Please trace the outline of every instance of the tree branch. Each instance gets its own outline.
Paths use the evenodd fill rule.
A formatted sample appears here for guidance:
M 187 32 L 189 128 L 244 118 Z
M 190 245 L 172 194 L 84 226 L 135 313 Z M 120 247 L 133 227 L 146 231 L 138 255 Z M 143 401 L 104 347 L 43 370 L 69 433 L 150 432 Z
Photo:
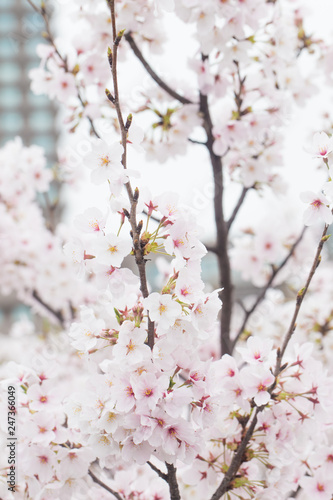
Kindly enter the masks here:
M 228 221 L 227 220 L 227 225 L 228 231 L 229 231 L 238 213 L 238 212 L 242 205 L 248 192 L 251 188 L 247 187 L 243 187 L 243 189 L 239 199 Z
M 176 468 L 171 464 L 166 463 L 167 468 L 168 472 L 167 477 L 167 481 L 169 485 L 170 495 L 170 500 L 181 500 L 176 475 Z
M 151 462 L 149 461 L 147 461 L 147 463 L 151 468 L 153 471 L 157 473 L 159 477 L 160 477 L 167 482 L 168 482 L 168 474 L 164 473 Z
M 110 493 L 118 500 L 124 500 L 119 494 L 104 483 L 90 470 L 89 469 L 88 473 L 91 477 L 95 483 L 102 487 Z
M 278 274 L 285 266 L 293 254 L 295 250 L 301 241 L 307 228 L 304 227 L 300 235 L 294 243 L 286 256 L 279 266 L 274 269 L 269 279 L 259 295 L 253 305 L 249 310 L 245 310 L 245 316 L 242 324 L 238 331 L 238 332 L 232 344 L 232 350 L 233 350 L 239 338 L 244 330 L 249 319 L 254 312 L 258 306 L 264 299 L 268 290 L 272 284 L 275 278 Z
M 168 85 L 159 77 L 146 60 L 141 52 L 132 36 L 131 32 L 124 34 L 124 36 L 136 56 L 140 61 L 146 70 L 153 79 L 159 86 L 161 88 L 166 91 L 169 95 L 183 104 L 192 104 L 192 101 L 183 96 L 179 94 Z
M 65 320 L 63 314 L 60 310 L 56 310 L 54 309 L 41 298 L 36 291 L 37 290 L 33 290 L 32 295 L 32 297 L 48 311 L 59 321 L 60 324 L 64 329 L 65 325 Z
M 117 33 L 116 25 L 115 0 L 107 0 L 110 10 L 111 15 L 112 35 L 113 42 L 112 49 L 109 59 L 111 70 L 114 89 L 114 95 L 112 101 L 116 110 L 121 134 L 121 141 L 124 151 L 122 157 L 122 162 L 124 169 L 127 169 L 127 135 L 130 124 L 127 126 L 124 121 L 121 109 L 119 95 L 117 67 L 117 60 L 118 48 L 122 35 Z M 139 191 L 137 188 L 133 191 L 129 181 L 125 185 L 131 205 L 129 220 L 132 232 L 133 248 L 136 264 L 138 268 L 140 281 L 140 288 L 144 299 L 149 295 L 145 268 L 146 262 L 143 249 L 140 243 L 140 230 L 137 225 L 136 212 L 139 195 Z M 148 346 L 152 349 L 154 345 L 154 324 L 148 316 Z
M 304 287 L 297 293 L 295 308 L 292 319 L 284 340 L 282 347 L 277 352 L 277 360 L 276 367 L 274 372 L 274 376 L 277 377 L 279 373 L 283 357 L 287 347 L 296 328 L 296 321 L 302 305 L 303 301 L 316 270 L 321 260 L 321 252 L 324 244 L 326 240 L 325 236 L 326 236 L 329 225 L 325 224 L 325 226 L 319 243 L 317 249 L 307 280 Z
M 233 287 L 231 277 L 231 269 L 228 251 L 228 227 L 224 216 L 223 203 L 223 195 L 224 189 L 222 157 L 215 155 L 213 150 L 214 138 L 212 130 L 213 126 L 208 103 L 208 97 L 200 92 L 200 111 L 203 117 L 203 124 L 207 137 L 206 147 L 208 150 L 213 171 L 214 185 L 214 213 L 217 236 L 216 247 L 216 253 L 218 261 L 220 281 L 220 285 L 223 289 L 220 294 L 223 304 L 221 315 L 220 333 L 221 351 L 222 354 L 231 354 L 230 329 L 233 299 Z
M 263 410 L 264 406 L 260 407 L 256 407 L 256 409 L 252 421 L 233 458 L 231 462 L 230 466 L 223 479 L 221 483 L 215 492 L 212 496 L 210 500 L 219 500 L 230 488 L 230 484 L 236 475 L 243 460 L 244 453 L 249 442 L 253 434 L 255 427 L 257 423 L 257 419 L 259 412 Z

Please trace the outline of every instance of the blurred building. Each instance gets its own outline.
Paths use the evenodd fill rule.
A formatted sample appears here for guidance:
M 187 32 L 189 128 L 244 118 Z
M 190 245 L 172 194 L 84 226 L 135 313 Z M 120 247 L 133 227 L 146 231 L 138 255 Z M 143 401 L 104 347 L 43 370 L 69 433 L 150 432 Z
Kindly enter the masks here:
M 25 145 L 37 144 L 45 149 L 50 167 L 54 163 L 55 159 L 57 133 L 56 128 L 56 109 L 46 96 L 36 96 L 30 91 L 29 70 L 39 65 L 39 59 L 36 53 L 36 46 L 44 41 L 41 33 L 44 28 L 43 19 L 33 9 L 26 0 L 0 0 L 0 147 L 17 136 L 21 136 Z M 0 297 L 0 328 L 4 331 L 10 320 L 17 317 L 26 310 L 25 306 L 16 303 L 13 297 Z M 54 196 L 58 189 L 54 187 L 55 191 Z
M 39 59 L 36 54 L 36 46 L 44 41 L 41 34 L 44 28 L 43 19 L 33 9 L 26 0 L 0 0 L 0 146 L 17 135 L 21 136 L 26 145 L 36 144 L 44 147 L 50 162 L 55 160 L 56 129 L 55 122 L 55 109 L 46 96 L 35 96 L 29 89 L 30 84 L 28 76 L 29 70 L 39 65 Z

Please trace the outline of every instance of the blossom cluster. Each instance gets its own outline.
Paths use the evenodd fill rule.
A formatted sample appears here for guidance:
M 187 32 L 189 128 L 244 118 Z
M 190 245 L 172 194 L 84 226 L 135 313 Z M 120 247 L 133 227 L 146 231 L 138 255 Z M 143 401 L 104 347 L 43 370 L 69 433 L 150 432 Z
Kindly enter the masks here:
M 63 243 L 60 235 L 56 235 L 48 226 L 38 200 L 38 196 L 45 194 L 48 190 L 53 177 L 51 170 L 46 167 L 46 160 L 43 149 L 37 146 L 24 147 L 19 137 L 5 145 L 0 151 L 1 170 L 2 174 L 0 184 L 1 237 L 0 242 L 1 265 L 2 271 L 0 281 L 1 293 L 7 295 L 14 292 L 20 300 L 33 306 L 43 314 L 47 313 L 46 308 L 35 300 L 35 296 L 43 298 L 44 303 L 48 304 L 65 316 L 70 317 L 69 303 L 70 299 L 74 308 L 89 296 L 86 286 L 82 288 L 82 293 L 77 293 L 75 273 L 71 261 L 63 254 L 62 247 Z M 54 316 L 49 318 L 55 320 Z
M 269 185 L 274 190 L 280 190 L 281 143 L 281 128 L 295 101 L 301 104 L 316 90 L 308 80 L 301 63 L 302 51 L 311 53 L 317 42 L 304 32 L 302 9 L 298 2 L 268 2 L 264 0 L 218 2 L 214 0 L 207 2 L 166 2 L 147 0 L 137 1 L 117 1 L 117 27 L 122 34 L 125 29 L 125 38 L 148 50 L 151 55 L 160 54 L 167 38 L 160 20 L 164 8 L 192 27 L 198 48 L 185 62 L 193 76 L 191 85 L 184 80 L 167 82 L 178 92 L 179 100 L 154 85 L 145 83 L 133 97 L 129 88 L 122 102 L 125 111 L 130 107 L 139 111 L 146 131 L 144 144 L 147 157 L 163 163 L 168 158 L 187 153 L 189 139 L 201 141 L 202 115 L 202 102 L 198 97 L 198 89 L 201 96 L 208 96 L 213 110 L 214 154 L 224 157 L 225 170 L 232 180 L 248 188 L 258 189 L 263 185 Z M 40 67 L 31 71 L 32 88 L 35 93 L 44 93 L 66 105 L 67 111 L 66 119 L 71 131 L 76 131 L 83 118 L 100 121 L 103 127 L 109 127 L 112 114 L 110 101 L 105 97 L 104 88 L 111 86 L 109 64 L 106 56 L 110 35 L 110 12 L 106 2 L 93 3 L 79 1 L 61 9 L 68 9 L 68 16 L 75 16 L 79 21 L 79 33 L 73 32 L 64 40 L 52 39 L 52 45 L 39 45 L 38 52 L 41 58 Z M 119 47 L 123 58 L 129 59 L 128 46 L 125 40 Z
M 280 163 L 280 127 L 292 102 L 301 102 L 314 88 L 305 84 L 297 60 L 316 42 L 305 33 L 298 2 L 190 0 L 117 0 L 117 20 L 112 13 L 113 2 L 75 1 L 63 10 L 77 20 L 80 33 L 71 33 L 66 43 L 47 34 L 48 45 L 39 45 L 40 67 L 31 71 L 32 89 L 63 103 L 69 131 L 82 139 L 84 123 L 91 128 L 77 156 L 80 169 L 89 168 L 91 182 L 108 190 L 103 208 L 89 207 L 75 217 L 72 228 L 48 230 L 34 193 L 47 191 L 51 178 L 40 148 L 23 146 L 19 138 L 5 146 L 0 155 L 4 173 L 0 186 L 0 206 L 4 238 L 0 239 L 3 272 L 0 281 L 3 292 L 15 292 L 21 300 L 60 320 L 61 329 L 46 323 L 40 330 L 21 320 L 0 342 L 8 346 L 1 350 L 0 415 L 6 414 L 6 392 L 9 385 L 17 388 L 17 421 L 19 454 L 19 476 L 15 494 L 7 489 L 7 464 L 1 456 L 0 495 L 4 500 L 93 499 L 149 500 L 270 499 L 328 500 L 332 499 L 333 383 L 330 357 L 319 352 L 332 346 L 332 316 L 319 293 L 297 322 L 290 319 L 308 291 L 296 284 L 297 300 L 286 301 L 282 289 L 272 307 L 274 287 L 292 282 L 295 266 L 308 269 L 310 238 L 296 242 L 298 228 L 281 219 L 272 232 L 271 217 L 258 228 L 249 226 L 229 250 L 227 241 L 232 219 L 222 221 L 225 241 L 219 240 L 231 257 L 231 268 L 264 289 L 263 299 L 254 310 L 264 321 L 255 321 L 250 309 L 257 299 L 249 296 L 233 309 L 230 338 L 235 352 L 220 357 L 216 342 L 220 316 L 232 311 L 222 288 L 208 291 L 202 278 L 202 263 L 207 251 L 200 239 L 202 231 L 193 212 L 184 206 L 176 193 L 151 194 L 140 175 L 125 162 L 128 148 L 164 162 L 167 158 L 185 153 L 191 140 L 207 147 L 212 161 L 223 159 L 223 179 L 241 184 L 244 194 L 265 184 L 278 189 L 277 167 Z M 134 117 L 126 111 L 132 99 L 118 99 L 117 81 L 110 71 L 116 67 L 118 46 L 120 59 L 129 58 L 129 48 L 138 41 L 151 54 L 160 54 L 166 35 L 159 21 L 165 10 L 193 28 L 197 49 L 188 66 L 196 77 L 190 84 L 175 82 L 173 95 L 162 89 L 145 89 L 132 107 L 139 111 Z M 303 193 L 302 200 L 309 204 L 303 220 L 308 226 L 321 218 L 327 226 L 331 221 L 332 182 L 328 163 L 333 143 L 325 133 L 317 133 L 309 152 L 323 161 L 330 175 L 320 194 Z M 154 290 L 147 279 L 146 268 L 155 255 L 163 255 L 163 276 Z M 313 288 L 332 298 L 332 285 L 320 268 Z M 0 443 L 6 442 L 6 419 L 0 419 Z M 119 30 L 111 51 L 110 30 L 116 21 Z M 208 142 L 201 141 L 204 128 Z M 218 257 L 223 248 L 213 248 Z

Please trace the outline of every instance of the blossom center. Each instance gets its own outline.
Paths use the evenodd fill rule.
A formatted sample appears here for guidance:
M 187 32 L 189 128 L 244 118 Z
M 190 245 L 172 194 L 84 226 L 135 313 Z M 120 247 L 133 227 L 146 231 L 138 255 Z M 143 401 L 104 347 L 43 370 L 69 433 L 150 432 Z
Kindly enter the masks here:
M 323 206 L 323 203 L 318 199 L 314 200 L 311 204 L 311 206 L 312 206 L 317 209 L 319 209 L 322 204 Z
M 108 251 L 112 254 L 116 253 L 118 251 L 117 246 L 114 245 L 110 245 L 108 249 Z
M 134 396 L 134 394 L 133 390 L 131 386 L 127 386 L 126 388 L 126 392 L 128 396 Z
M 130 339 L 129 343 L 126 345 L 127 349 L 127 353 L 125 354 L 128 354 L 134 350 L 135 349 L 135 345 L 132 341 L 132 339 Z
M 110 162 L 109 158 L 106 154 L 105 156 L 101 156 L 100 159 L 101 166 L 108 166 Z
M 167 311 L 167 307 L 163 304 L 162 303 L 159 307 L 159 312 L 161 315 Z

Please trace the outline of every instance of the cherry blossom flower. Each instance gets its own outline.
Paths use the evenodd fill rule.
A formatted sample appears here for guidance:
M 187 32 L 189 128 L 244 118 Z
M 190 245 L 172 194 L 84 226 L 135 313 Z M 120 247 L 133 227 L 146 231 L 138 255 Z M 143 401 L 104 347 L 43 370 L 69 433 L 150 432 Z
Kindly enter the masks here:
M 163 393 L 168 390 L 169 382 L 169 378 L 165 375 L 164 377 L 163 375 L 157 378 L 155 373 L 144 373 L 133 381 L 133 389 L 137 400 L 136 407 L 140 413 L 147 412 L 148 410 L 152 411 L 156 406 L 158 401 L 163 397 Z
M 303 218 L 304 224 L 308 226 L 314 224 L 319 220 L 323 220 L 327 224 L 331 224 L 333 219 L 331 211 L 329 207 L 329 202 L 325 196 L 321 193 L 316 193 L 308 191 L 301 193 L 301 200 L 305 203 L 309 203 L 310 205 L 304 213 Z
M 97 208 L 93 207 L 93 208 L 86 209 L 84 213 L 77 216 L 74 221 L 75 226 L 80 230 L 89 233 L 96 233 L 101 231 L 105 228 L 106 220 L 106 216 Z
M 318 132 L 313 135 L 312 141 L 312 145 L 307 151 L 315 157 L 322 158 L 326 158 L 333 150 L 333 138 L 328 136 L 325 132 Z
M 101 140 L 97 140 L 92 146 L 92 151 L 84 157 L 84 161 L 87 166 L 93 169 L 91 176 L 92 183 L 101 184 L 106 181 L 110 181 L 110 183 L 116 182 L 120 179 L 125 179 L 123 167 L 121 163 L 121 157 L 123 153 L 123 147 L 118 143 L 114 143 L 110 146 Z
M 65 480 L 69 477 L 74 478 L 80 478 L 85 476 L 89 467 L 91 462 L 94 460 L 95 456 L 94 452 L 88 447 L 81 448 L 75 448 L 71 449 L 65 448 L 61 448 L 57 453 L 57 458 L 60 462 L 58 471 L 58 475 L 60 480 Z
M 120 267 L 123 260 L 130 252 L 132 247 L 130 240 L 119 237 L 112 233 L 108 233 L 96 240 L 94 244 L 94 249 L 98 262 L 106 265 L 116 267 Z
M 82 321 L 79 323 L 73 322 L 69 331 L 69 336 L 73 339 L 72 344 L 74 347 L 80 351 L 87 352 L 96 346 L 99 337 L 103 336 L 103 330 L 105 327 L 105 322 L 101 319 L 96 319 L 94 314 L 92 310 L 87 308 L 82 308 L 80 315 Z
M 247 341 L 247 348 L 237 347 L 237 351 L 241 354 L 244 361 L 248 363 L 253 364 L 262 363 L 271 357 L 276 356 L 272 350 L 273 345 L 273 341 L 269 340 L 264 341 L 256 337 L 250 336 Z
M 118 340 L 113 351 L 115 356 L 116 356 L 120 359 L 126 358 L 127 363 L 138 363 L 148 359 L 149 358 L 150 350 L 148 346 L 145 343 L 147 335 L 146 329 L 134 327 L 132 322 L 125 321 L 120 328 Z
M 331 500 L 333 492 L 333 480 L 329 477 L 322 471 L 320 470 L 316 471 L 312 477 L 305 476 L 300 480 L 300 484 L 307 494 L 310 499 L 310 497 L 314 500 Z
M 30 471 L 38 475 L 39 480 L 43 483 L 50 481 L 55 474 L 55 468 L 57 464 L 56 454 L 53 450 L 48 447 L 44 447 L 39 445 L 32 445 L 24 454 L 22 462 L 23 462 L 22 467 L 23 471 L 27 474 L 31 473 Z
M 243 369 L 240 373 L 241 380 L 245 389 L 246 396 L 252 398 L 253 396 L 255 404 L 259 406 L 267 404 L 270 399 L 270 395 L 268 391 L 269 388 L 273 383 L 275 379 L 270 370 L 265 367 L 259 364 L 255 370 L 252 368 L 247 368 Z
M 29 400 L 29 406 L 32 410 L 36 411 L 45 410 L 53 410 L 59 405 L 60 401 L 60 397 L 59 390 L 55 389 L 52 381 L 45 381 L 41 384 L 35 384 L 31 385 L 27 391 L 27 396 Z
M 182 310 L 180 304 L 174 300 L 172 298 L 169 294 L 161 294 L 154 292 L 149 295 L 143 302 L 146 309 L 148 310 L 150 319 L 153 321 L 157 321 L 159 326 L 163 329 L 166 329 L 170 327 L 174 324 L 176 320 L 181 314 Z

